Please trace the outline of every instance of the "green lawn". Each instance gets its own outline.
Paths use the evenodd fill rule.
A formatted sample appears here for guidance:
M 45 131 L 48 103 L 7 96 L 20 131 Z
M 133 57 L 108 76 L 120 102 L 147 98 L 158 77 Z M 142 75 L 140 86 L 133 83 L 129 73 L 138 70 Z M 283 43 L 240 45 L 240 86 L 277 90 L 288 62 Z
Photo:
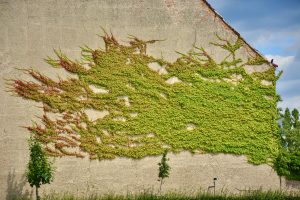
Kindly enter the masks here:
M 65 195 L 54 195 L 44 196 L 41 200 L 201 200 L 209 200 L 213 199 L 228 200 L 246 200 L 250 199 L 261 200 L 285 200 L 294 199 L 292 200 L 300 199 L 300 192 L 281 192 L 277 191 L 273 192 L 263 192 L 259 191 L 257 192 L 252 192 L 246 193 L 242 195 L 232 195 L 228 194 L 216 195 L 202 193 L 197 195 L 192 196 L 185 194 L 181 194 L 175 193 L 165 194 L 161 195 L 148 193 L 136 195 L 126 195 L 122 196 L 110 194 L 101 196 L 97 195 L 92 195 L 88 197 L 75 197 L 72 195 L 67 194 Z M 30 200 L 27 198 L 19 198 L 16 200 Z

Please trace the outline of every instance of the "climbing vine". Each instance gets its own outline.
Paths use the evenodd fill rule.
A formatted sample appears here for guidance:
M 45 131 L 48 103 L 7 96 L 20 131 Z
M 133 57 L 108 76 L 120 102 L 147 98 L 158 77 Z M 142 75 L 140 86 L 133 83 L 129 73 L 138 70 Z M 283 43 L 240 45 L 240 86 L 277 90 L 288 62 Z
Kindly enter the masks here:
M 77 78 L 55 81 L 33 69 L 26 69 L 25 72 L 31 75 L 37 82 L 14 80 L 12 84 L 15 92 L 21 96 L 42 103 L 44 111 L 41 124 L 36 123 L 31 126 L 27 127 L 39 141 L 43 143 L 47 152 L 53 156 L 60 156 L 64 155 L 82 157 L 88 154 L 91 159 L 112 159 L 118 156 L 134 158 L 141 158 L 146 156 L 162 154 L 166 148 L 174 152 L 185 150 L 192 152 L 201 152 L 243 154 L 248 156 L 250 162 L 257 164 L 273 161 L 278 153 L 277 118 L 276 104 L 278 99 L 275 88 L 277 78 L 273 68 L 260 73 L 247 74 L 244 65 L 258 65 L 266 63 L 265 59 L 259 56 L 249 59 L 245 62 L 236 58 L 236 53 L 244 44 L 240 38 L 232 43 L 217 36 L 218 42 L 210 44 L 225 50 L 229 53 L 219 64 L 202 48 L 195 47 L 193 51 L 183 54 L 173 63 L 168 62 L 161 58 L 155 58 L 146 54 L 147 45 L 157 40 L 145 41 L 132 37 L 128 45 L 121 45 L 112 35 L 104 34 L 105 49 L 94 50 L 87 47 L 82 47 L 82 61 L 74 61 L 70 59 L 60 51 L 55 51 L 57 57 L 45 60 L 52 66 L 62 68 L 78 76 Z M 90 119 L 87 110 L 107 113 L 98 119 Z M 159 73 L 148 66 L 156 65 L 166 73 Z M 261 81 L 267 81 L 272 84 L 264 85 Z M 54 114 L 57 118 L 50 118 Z

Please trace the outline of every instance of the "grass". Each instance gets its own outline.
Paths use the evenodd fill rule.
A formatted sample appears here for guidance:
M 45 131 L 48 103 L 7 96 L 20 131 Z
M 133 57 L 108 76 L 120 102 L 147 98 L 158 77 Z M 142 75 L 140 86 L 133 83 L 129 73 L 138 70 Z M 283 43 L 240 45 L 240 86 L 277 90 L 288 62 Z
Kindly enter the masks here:
M 217 200 L 215 199 L 222 200 L 248 200 L 252 199 L 257 200 L 293 200 L 300 199 L 300 192 L 292 192 L 270 191 L 266 192 L 260 191 L 255 192 L 250 192 L 242 194 L 237 195 L 229 194 L 218 194 L 214 195 L 205 193 L 200 193 L 196 195 L 190 195 L 178 193 L 172 193 L 160 195 L 151 193 L 143 193 L 135 195 L 130 194 L 126 195 L 117 195 L 113 194 L 101 195 L 91 195 L 88 197 L 76 197 L 71 194 L 63 194 L 65 195 L 54 194 L 42 197 L 42 200 Z M 30 200 L 27 198 L 19 198 L 16 200 Z

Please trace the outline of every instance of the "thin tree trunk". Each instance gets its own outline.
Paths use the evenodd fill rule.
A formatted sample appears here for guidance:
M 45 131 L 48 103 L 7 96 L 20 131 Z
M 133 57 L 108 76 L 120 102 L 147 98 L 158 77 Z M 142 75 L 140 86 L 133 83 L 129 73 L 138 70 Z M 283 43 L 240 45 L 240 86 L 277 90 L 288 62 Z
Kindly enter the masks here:
M 40 200 L 39 194 L 38 193 L 38 187 L 36 185 L 36 200 Z
M 160 188 L 160 194 L 161 192 L 163 182 L 163 179 L 161 179 Z
M 278 177 L 280 178 L 280 191 L 282 188 L 282 176 Z

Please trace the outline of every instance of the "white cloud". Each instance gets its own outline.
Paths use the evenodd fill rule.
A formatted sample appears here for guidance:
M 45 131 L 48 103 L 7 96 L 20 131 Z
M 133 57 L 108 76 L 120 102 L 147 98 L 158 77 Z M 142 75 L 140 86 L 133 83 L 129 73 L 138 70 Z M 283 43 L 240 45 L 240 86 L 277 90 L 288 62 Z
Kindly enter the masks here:
M 278 65 L 280 66 L 278 67 L 284 68 L 288 67 L 290 64 L 294 62 L 295 58 L 295 56 L 288 56 L 272 55 L 265 55 L 265 56 L 270 62 L 272 58 L 273 60 L 274 58 L 274 63 Z
M 299 86 L 300 84 L 300 79 L 292 80 L 287 80 L 281 81 L 279 78 L 279 81 L 277 83 L 277 88 L 280 92 L 280 90 L 283 91 L 290 88 L 294 88 Z
M 297 108 L 299 111 L 300 109 L 300 96 L 293 96 L 295 97 L 290 97 L 286 99 L 283 99 L 283 101 L 278 103 L 278 107 L 280 107 L 284 109 L 288 107 L 288 108 L 292 109 Z
M 264 46 L 268 45 L 269 47 L 269 45 L 274 39 L 274 35 L 271 35 L 271 32 L 262 30 L 258 30 L 254 31 L 251 31 L 250 34 L 252 41 L 255 46 Z

